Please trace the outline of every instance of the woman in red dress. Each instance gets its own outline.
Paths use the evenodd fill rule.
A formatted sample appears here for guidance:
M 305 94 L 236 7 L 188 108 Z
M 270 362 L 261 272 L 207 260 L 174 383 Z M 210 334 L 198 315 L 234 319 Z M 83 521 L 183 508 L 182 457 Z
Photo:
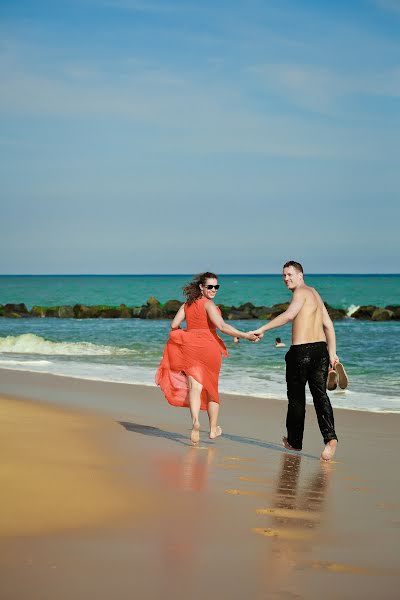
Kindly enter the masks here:
M 156 382 L 160 387 L 169 403 L 175 406 L 190 407 L 192 422 L 192 429 L 190 438 L 193 444 L 198 444 L 200 435 L 199 410 L 207 410 L 209 419 L 209 438 L 214 439 L 222 434 L 222 428 L 217 424 L 219 408 L 218 380 L 223 356 L 229 356 L 225 345 L 216 332 L 217 327 L 222 333 L 235 337 L 247 339 L 254 342 L 259 340 L 257 335 L 240 331 L 224 322 L 220 309 L 212 302 L 219 288 L 217 275 L 206 271 L 194 278 L 183 290 L 187 300 L 179 309 L 171 324 L 171 331 L 156 377 Z M 185 319 L 187 327 L 185 331 L 179 328 Z

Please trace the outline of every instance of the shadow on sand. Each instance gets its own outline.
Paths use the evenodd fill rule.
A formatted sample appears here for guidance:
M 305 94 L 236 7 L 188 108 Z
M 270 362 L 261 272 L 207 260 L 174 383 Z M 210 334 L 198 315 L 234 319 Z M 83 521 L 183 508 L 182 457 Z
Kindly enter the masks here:
M 185 446 L 192 446 L 192 445 L 188 438 L 182 434 L 161 429 L 156 427 L 129 422 L 121 421 L 118 423 L 123 426 L 128 431 L 153 437 L 162 438 L 172 441 Z M 291 451 L 278 444 L 244 436 L 223 433 L 222 439 L 236 443 L 250 445 L 265 449 L 308 458 L 318 460 L 319 462 L 319 456 L 317 457 L 313 455 Z M 213 441 L 208 440 L 206 441 L 202 441 L 201 444 L 214 444 Z

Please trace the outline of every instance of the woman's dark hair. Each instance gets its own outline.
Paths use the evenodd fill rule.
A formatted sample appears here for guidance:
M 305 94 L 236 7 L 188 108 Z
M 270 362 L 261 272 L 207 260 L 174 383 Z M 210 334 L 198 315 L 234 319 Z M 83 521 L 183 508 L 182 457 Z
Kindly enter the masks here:
M 205 272 L 201 273 L 194 277 L 192 281 L 183 287 L 183 293 L 186 298 L 186 304 L 190 305 L 202 296 L 202 294 L 199 286 L 206 284 L 207 279 L 218 279 L 217 275 L 211 272 Z
M 275 341 L 277 342 L 275 343 L 281 343 L 281 338 L 279 337 L 277 337 Z

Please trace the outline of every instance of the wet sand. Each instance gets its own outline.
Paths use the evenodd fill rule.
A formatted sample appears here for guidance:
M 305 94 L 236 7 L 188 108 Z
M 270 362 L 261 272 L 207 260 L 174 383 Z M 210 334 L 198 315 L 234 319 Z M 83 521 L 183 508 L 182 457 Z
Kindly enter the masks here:
M 274 599 L 397 598 L 400 581 L 400 486 L 397 461 L 400 415 L 366 413 L 344 410 L 335 410 L 339 447 L 334 464 L 320 464 L 321 442 L 313 408 L 308 406 L 304 453 L 287 453 L 280 444 L 286 411 L 285 402 L 235 396 L 222 396 L 221 422 L 225 435 L 213 443 L 207 438 L 206 415 L 202 413 L 201 447 L 195 449 L 187 442 L 190 431 L 187 410 L 169 407 L 157 388 L 83 381 L 53 376 L 1 370 L 0 383 L 1 503 L 0 532 L 0 599 L 9 600 L 173 598 L 195 599 L 204 597 Z

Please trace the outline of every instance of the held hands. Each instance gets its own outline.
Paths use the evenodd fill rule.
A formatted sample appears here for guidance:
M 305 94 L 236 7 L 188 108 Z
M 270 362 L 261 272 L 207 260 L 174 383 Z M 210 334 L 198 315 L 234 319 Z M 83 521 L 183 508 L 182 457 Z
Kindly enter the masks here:
M 257 333 L 257 331 L 250 331 L 246 333 L 246 339 L 253 342 L 258 342 L 262 339 L 263 335 L 264 334 Z
M 332 369 L 334 369 L 336 365 L 339 361 L 339 359 L 337 355 L 335 354 L 331 355 L 330 354 L 329 358 Z
M 264 336 L 264 333 L 260 330 L 262 329 L 258 329 L 258 330 L 249 331 L 248 333 L 256 336 L 258 338 L 255 340 L 251 340 L 257 342 L 261 340 Z

